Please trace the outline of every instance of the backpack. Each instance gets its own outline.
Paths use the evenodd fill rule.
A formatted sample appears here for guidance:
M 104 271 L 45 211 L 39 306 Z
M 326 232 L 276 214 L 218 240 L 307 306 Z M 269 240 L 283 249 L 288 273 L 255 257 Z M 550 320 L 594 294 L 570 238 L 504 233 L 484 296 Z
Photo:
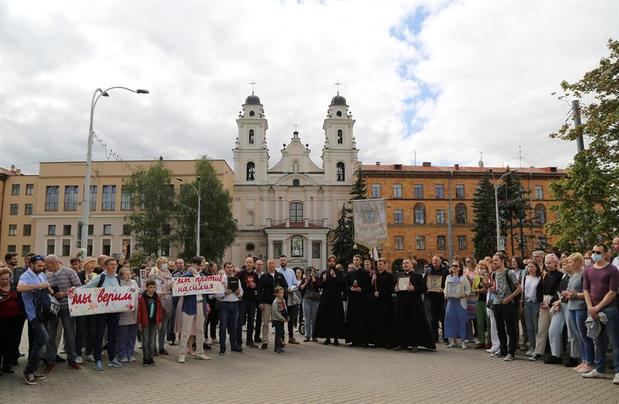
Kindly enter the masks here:
M 36 314 L 36 318 L 41 322 L 45 322 L 56 317 L 60 309 L 60 304 L 57 299 L 53 296 L 49 294 L 47 290 L 38 290 L 40 291 L 33 292 L 34 296 L 34 302 Z
M 105 273 L 101 273 L 99 277 L 99 280 L 97 285 L 98 289 L 99 287 L 100 289 L 105 281 Z M 116 278 L 118 282 L 119 286 L 121 286 L 121 281 L 119 276 L 116 277 Z

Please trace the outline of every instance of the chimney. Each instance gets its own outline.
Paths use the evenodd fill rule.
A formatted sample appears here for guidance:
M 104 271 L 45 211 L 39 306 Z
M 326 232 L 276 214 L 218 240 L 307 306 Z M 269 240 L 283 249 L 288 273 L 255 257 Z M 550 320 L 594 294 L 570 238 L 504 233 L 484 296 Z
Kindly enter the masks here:
M 13 174 L 14 173 L 16 172 L 16 168 L 14 164 L 12 164 L 10 168 L 10 170 Z
M 376 163 L 377 166 L 380 166 L 381 164 L 378 160 Z
M 431 162 L 422 162 L 422 166 L 425 167 L 431 167 Z
M 460 167 L 459 164 L 455 164 L 454 167 L 456 171 L 459 170 Z
M 394 169 L 397 170 L 402 170 L 402 164 L 394 164 Z
M 549 167 L 550 171 L 551 172 L 556 173 L 557 171 L 557 167 Z

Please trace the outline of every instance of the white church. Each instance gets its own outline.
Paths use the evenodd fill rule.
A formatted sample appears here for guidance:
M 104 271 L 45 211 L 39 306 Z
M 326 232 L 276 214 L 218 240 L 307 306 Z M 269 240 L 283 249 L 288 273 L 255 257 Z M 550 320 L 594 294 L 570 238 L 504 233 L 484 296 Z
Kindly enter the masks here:
M 233 152 L 235 177 L 233 200 L 233 215 L 238 221 L 238 234 L 227 255 L 235 263 L 241 263 L 248 255 L 276 258 L 283 254 L 288 256 L 291 267 L 312 265 L 318 268 L 322 268 L 330 251 L 331 231 L 336 228 L 342 205 L 349 200 L 354 174 L 358 165 L 358 152 L 353 134 L 354 121 L 345 98 L 338 94 L 332 98 L 323 124 L 324 140 L 320 166 L 311 161 L 309 145 L 302 142 L 297 131 L 293 132 L 291 140 L 281 151 L 281 158 L 275 165 L 270 165 L 270 158 L 266 140 L 268 125 L 261 99 L 253 93 L 246 98 L 237 120 L 238 134 Z

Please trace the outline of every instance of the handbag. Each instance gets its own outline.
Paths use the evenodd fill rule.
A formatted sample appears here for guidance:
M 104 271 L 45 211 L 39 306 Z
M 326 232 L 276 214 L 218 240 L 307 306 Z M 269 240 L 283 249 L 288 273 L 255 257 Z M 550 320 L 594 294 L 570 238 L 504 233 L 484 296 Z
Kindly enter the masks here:
M 296 289 L 294 290 L 288 294 L 287 301 L 287 306 L 292 306 L 301 304 L 301 299 L 302 301 L 300 290 Z

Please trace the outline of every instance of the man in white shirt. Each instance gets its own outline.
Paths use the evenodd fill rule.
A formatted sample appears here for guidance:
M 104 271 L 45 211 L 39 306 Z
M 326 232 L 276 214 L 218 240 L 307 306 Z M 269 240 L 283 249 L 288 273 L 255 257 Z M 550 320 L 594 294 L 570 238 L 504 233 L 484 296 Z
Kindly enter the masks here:
M 240 299 L 243 295 L 243 290 L 239 281 L 234 275 L 233 265 L 227 262 L 224 266 L 225 275 L 223 281 L 225 290 L 224 294 L 217 294 L 216 296 L 219 302 L 218 306 L 220 327 L 219 331 L 220 355 L 224 355 L 226 351 L 226 340 L 227 332 L 230 336 L 231 351 L 240 353 L 244 350 L 238 345 L 238 333 L 241 331 L 238 329 L 239 307 L 239 303 Z
M 283 275 L 288 285 L 287 294 L 287 301 L 289 305 L 291 300 L 290 301 L 289 295 L 298 289 L 299 284 L 296 275 L 295 271 L 287 267 L 287 256 L 283 255 L 280 258 L 280 267 L 276 270 Z M 294 325 L 296 324 L 298 315 L 300 302 L 298 303 L 287 306 L 288 314 L 290 318 L 288 322 L 288 336 L 289 338 L 288 343 L 293 344 L 300 344 L 294 337 Z
M 612 249 L 613 251 L 616 255 L 612 261 L 612 265 L 613 265 L 619 269 L 619 237 L 615 237 L 612 242 Z

